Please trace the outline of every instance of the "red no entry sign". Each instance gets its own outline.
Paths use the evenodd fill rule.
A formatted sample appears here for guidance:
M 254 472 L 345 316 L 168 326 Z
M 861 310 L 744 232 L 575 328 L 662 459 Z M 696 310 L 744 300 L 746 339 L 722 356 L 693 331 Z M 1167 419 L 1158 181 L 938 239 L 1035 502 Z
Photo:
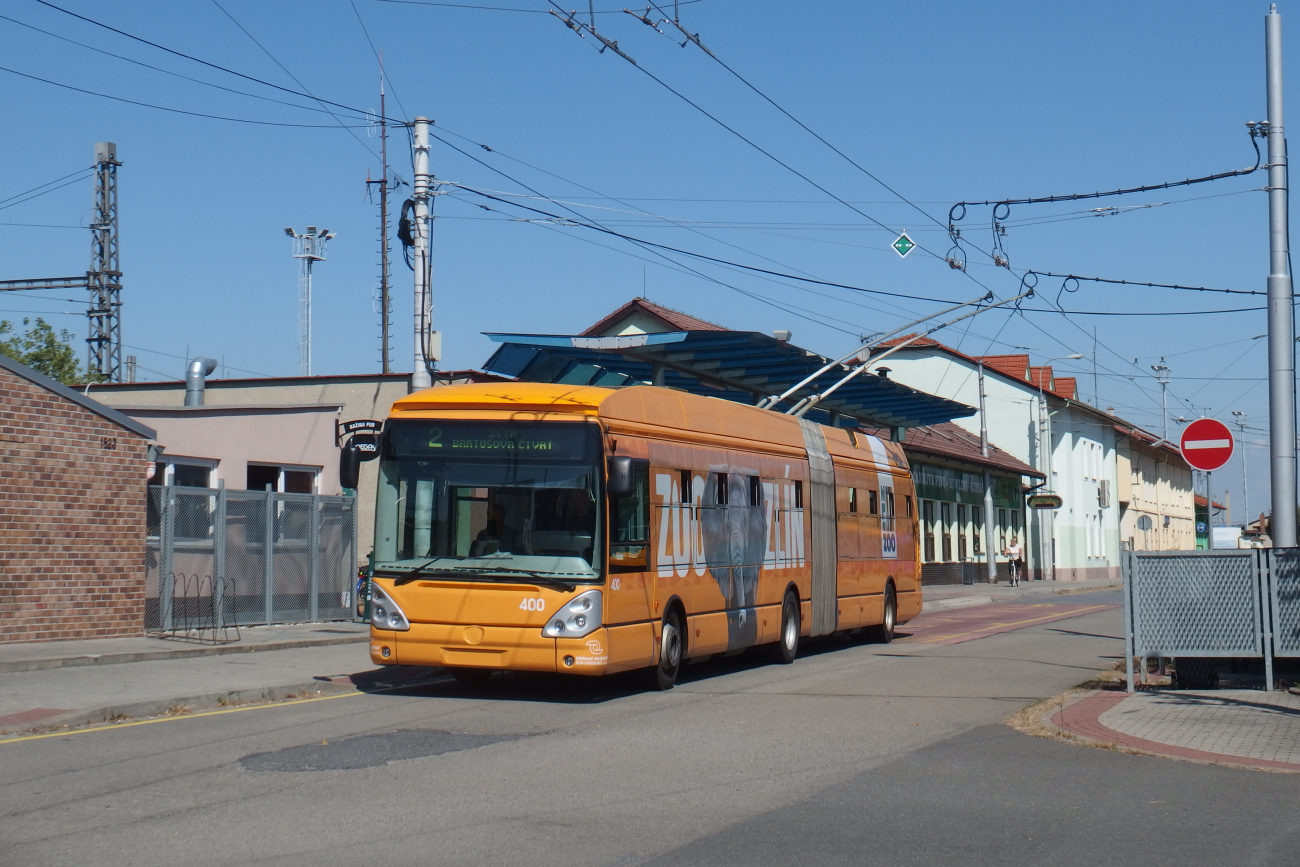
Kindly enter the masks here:
M 1180 441 L 1180 449 L 1183 457 L 1189 465 L 1198 470 L 1207 471 L 1217 470 L 1226 464 L 1233 454 L 1234 442 L 1231 431 L 1225 424 L 1213 419 L 1203 418 L 1192 422 L 1183 431 Z

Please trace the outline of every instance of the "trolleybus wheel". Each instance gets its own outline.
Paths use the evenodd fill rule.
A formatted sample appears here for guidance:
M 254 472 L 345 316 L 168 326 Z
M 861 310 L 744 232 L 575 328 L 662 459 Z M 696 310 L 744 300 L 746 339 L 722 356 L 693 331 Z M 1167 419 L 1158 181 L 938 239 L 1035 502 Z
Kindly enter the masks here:
M 494 673 L 493 669 L 479 668 L 452 668 L 450 673 L 460 685 L 469 688 L 479 688 L 487 684 Z
M 896 595 L 893 584 L 886 585 L 884 600 L 883 622 L 869 629 L 868 634 L 871 640 L 880 643 L 888 643 L 892 642 L 895 630 L 897 611 Z
M 778 642 L 773 646 L 773 654 L 775 661 L 781 664 L 790 664 L 795 660 L 798 648 L 800 631 L 800 612 L 798 600 L 793 591 L 788 591 L 783 602 L 781 625 Z
M 671 609 L 666 613 L 662 625 L 660 659 L 652 671 L 652 685 L 659 690 L 670 690 L 675 685 L 683 662 L 684 650 L 684 640 L 680 616 L 676 609 Z

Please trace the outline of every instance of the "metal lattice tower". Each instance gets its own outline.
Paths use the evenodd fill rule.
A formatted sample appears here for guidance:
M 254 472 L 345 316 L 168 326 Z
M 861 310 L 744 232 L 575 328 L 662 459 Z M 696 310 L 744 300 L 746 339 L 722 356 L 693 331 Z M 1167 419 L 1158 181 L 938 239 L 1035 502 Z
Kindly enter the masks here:
M 99 142 L 95 144 L 96 180 L 94 199 L 95 216 L 91 228 L 91 264 L 86 276 L 86 285 L 89 292 L 89 306 L 87 312 L 89 322 L 88 359 L 90 372 L 109 382 L 122 382 L 121 293 L 121 276 L 119 254 L 117 169 L 121 164 L 116 158 L 116 145 L 111 142 Z
M 299 280 L 299 373 L 303 376 L 311 376 L 311 288 L 312 272 L 314 261 L 325 261 L 327 242 L 336 236 L 324 229 L 317 230 L 316 226 L 308 226 L 305 233 L 299 234 L 291 228 L 284 228 L 285 233 L 293 239 L 294 257 L 301 261 Z

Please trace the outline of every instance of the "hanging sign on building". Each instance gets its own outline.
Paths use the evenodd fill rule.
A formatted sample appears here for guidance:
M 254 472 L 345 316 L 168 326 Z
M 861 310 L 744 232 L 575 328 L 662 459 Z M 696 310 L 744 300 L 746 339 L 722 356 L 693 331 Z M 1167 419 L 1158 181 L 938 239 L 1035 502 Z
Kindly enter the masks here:
M 1027 506 L 1032 509 L 1046 509 L 1053 510 L 1061 508 L 1063 504 L 1063 500 L 1061 496 L 1053 493 L 1041 493 L 1037 494 L 1033 494 L 1027 497 Z

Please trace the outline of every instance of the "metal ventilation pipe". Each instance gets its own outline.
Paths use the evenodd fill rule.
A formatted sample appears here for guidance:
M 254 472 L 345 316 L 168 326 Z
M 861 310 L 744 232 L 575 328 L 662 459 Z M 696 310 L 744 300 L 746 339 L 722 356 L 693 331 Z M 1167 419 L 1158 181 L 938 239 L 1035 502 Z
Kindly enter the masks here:
M 204 405 L 205 377 L 215 371 L 218 363 L 215 359 L 203 357 L 195 357 L 188 365 L 186 376 L 186 387 L 184 401 L 184 406 L 188 407 Z

